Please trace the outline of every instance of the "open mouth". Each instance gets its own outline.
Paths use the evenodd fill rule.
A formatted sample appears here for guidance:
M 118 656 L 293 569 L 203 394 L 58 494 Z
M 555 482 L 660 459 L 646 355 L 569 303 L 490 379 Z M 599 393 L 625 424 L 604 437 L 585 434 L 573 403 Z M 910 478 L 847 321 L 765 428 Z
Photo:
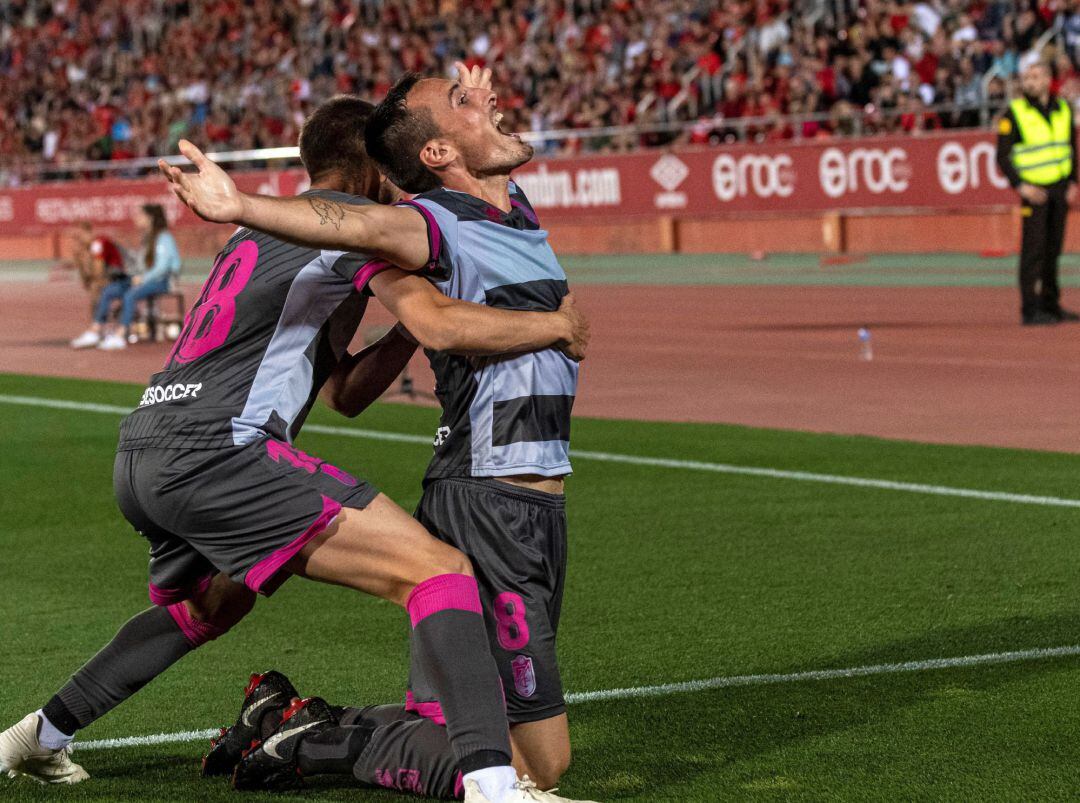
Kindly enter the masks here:
M 508 132 L 503 129 L 501 124 L 504 116 L 501 112 L 495 112 L 492 118 L 493 125 L 498 132 L 503 135 L 515 139 L 520 140 L 520 136 L 516 133 Z

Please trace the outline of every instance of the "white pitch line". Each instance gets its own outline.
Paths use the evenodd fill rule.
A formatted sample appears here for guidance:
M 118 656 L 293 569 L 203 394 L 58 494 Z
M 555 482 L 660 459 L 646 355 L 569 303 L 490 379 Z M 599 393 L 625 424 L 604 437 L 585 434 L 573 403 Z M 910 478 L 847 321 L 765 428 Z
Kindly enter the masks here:
M 854 678 L 877 675 L 916 672 L 965 667 L 1034 661 L 1055 658 L 1080 656 L 1080 645 L 1068 646 L 925 660 L 780 674 L 763 674 L 732 676 L 657 685 L 567 694 L 566 699 L 572 703 L 655 697 L 725 688 Z
M 76 742 L 73 745 L 73 749 L 84 750 L 114 749 L 165 744 L 184 743 L 199 741 L 216 737 L 219 733 L 219 729 L 207 729 L 148 735 Z
M 1053 507 L 1080 508 L 1080 499 L 961 488 L 956 487 L 751 466 L 653 457 L 572 449 L 571 456 L 577 459 L 642 466 L 837 485 L 930 495 Z M 25 396 L 0 394 L 0 403 L 45 408 L 124 415 L 131 409 L 119 406 Z M 305 430 L 319 434 L 383 441 L 431 445 L 430 436 L 378 431 L 357 428 L 308 424 Z
M 1080 656 L 1080 645 L 1052 647 L 1016 651 L 834 669 L 817 670 L 780 674 L 763 674 L 741 675 L 648 686 L 570 693 L 565 696 L 568 704 L 640 698 L 651 698 L 725 688 L 836 680 L 879 675 L 928 671 L 978 666 L 1028 662 L 1058 658 Z M 209 729 L 78 742 L 73 746 L 80 750 L 109 749 L 199 741 L 217 736 L 218 730 Z

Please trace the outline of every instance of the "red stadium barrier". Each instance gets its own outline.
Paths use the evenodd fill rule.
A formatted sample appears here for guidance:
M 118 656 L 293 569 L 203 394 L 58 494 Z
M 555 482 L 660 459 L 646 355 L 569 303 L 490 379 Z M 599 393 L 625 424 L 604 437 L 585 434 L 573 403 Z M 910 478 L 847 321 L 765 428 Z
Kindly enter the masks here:
M 870 138 L 734 146 L 715 149 L 549 160 L 530 165 L 516 176 L 534 204 L 550 220 L 581 219 L 583 211 L 595 216 L 675 215 L 720 216 L 730 213 L 812 212 L 894 208 L 935 209 L 968 209 L 1011 204 L 1015 199 L 995 164 L 994 136 L 986 132 L 966 132 L 943 136 Z
M 645 216 L 720 217 L 733 213 L 807 213 L 901 208 L 921 211 L 970 210 L 1016 203 L 994 163 L 994 141 L 989 132 L 966 132 L 947 135 L 797 142 L 536 161 L 515 175 L 546 221 L 571 223 L 596 222 Z M 195 224 L 198 220 L 167 191 L 163 180 L 154 177 L 132 180 L 76 181 L 0 191 L 0 235 L 45 233 L 85 220 L 101 226 L 126 227 L 133 208 L 147 202 L 164 203 L 173 225 Z M 293 194 L 307 186 L 302 170 L 237 173 L 241 188 L 275 194 Z
M 0 191 L 0 235 L 38 234 L 65 228 L 84 221 L 106 228 L 125 228 L 130 225 L 133 210 L 145 203 L 158 203 L 164 206 L 171 225 L 178 226 L 193 225 L 201 222 L 169 191 L 163 178 L 150 177 L 139 179 L 115 179 L 42 184 Z M 302 170 L 239 172 L 235 174 L 238 185 L 246 191 L 289 196 L 306 188 L 306 176 Z

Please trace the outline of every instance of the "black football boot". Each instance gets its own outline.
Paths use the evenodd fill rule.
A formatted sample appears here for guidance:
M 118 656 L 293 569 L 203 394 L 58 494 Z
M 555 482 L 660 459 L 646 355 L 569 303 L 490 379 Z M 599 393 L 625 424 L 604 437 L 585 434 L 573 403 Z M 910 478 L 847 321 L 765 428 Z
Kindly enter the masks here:
M 321 698 L 294 699 L 282 714 L 281 722 L 277 729 L 265 739 L 252 745 L 250 749 L 245 751 L 233 774 L 233 788 L 239 791 L 277 791 L 299 788 L 303 783 L 298 762 L 297 749 L 303 738 L 337 726 L 338 722 L 333 709 Z
M 277 728 L 283 711 L 298 694 L 295 688 L 284 674 L 272 670 L 261 674 L 252 674 L 245 690 L 245 697 L 236 723 L 228 728 L 222 728 L 219 736 L 213 740 L 211 749 L 202 760 L 202 776 L 230 776 L 245 750 L 255 741 L 260 740 Z

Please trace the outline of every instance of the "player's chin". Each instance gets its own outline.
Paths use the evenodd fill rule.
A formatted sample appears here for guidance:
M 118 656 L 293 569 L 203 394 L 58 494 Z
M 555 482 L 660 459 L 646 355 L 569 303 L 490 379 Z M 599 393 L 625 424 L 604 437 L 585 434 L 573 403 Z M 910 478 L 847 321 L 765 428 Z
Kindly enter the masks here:
M 503 151 L 507 166 L 513 169 L 521 166 L 528 162 L 534 155 L 534 149 L 532 145 L 517 138 L 507 136 Z

